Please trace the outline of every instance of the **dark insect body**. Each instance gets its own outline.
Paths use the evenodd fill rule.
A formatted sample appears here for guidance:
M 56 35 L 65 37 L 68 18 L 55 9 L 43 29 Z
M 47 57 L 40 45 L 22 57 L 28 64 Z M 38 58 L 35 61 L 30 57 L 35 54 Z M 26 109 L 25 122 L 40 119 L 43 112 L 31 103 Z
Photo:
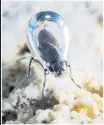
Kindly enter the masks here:
M 48 67 L 51 72 L 53 72 L 57 73 L 57 75 L 58 77 L 62 75 L 65 70 L 64 67 L 65 60 L 64 62 L 63 58 L 61 54 L 61 51 L 59 49 L 57 45 L 57 40 L 46 30 L 41 30 L 38 37 L 39 42 L 39 46 L 38 48 L 41 53 L 41 56 L 42 58 L 45 62 L 50 64 L 49 67 Z
M 70 77 L 75 84 L 80 88 L 82 88 L 78 85 L 77 85 L 71 75 L 71 70 L 71 66 L 67 64 L 67 58 L 69 43 L 70 42 L 69 37 L 68 27 L 66 26 L 62 17 L 58 14 L 54 12 L 50 11 L 44 11 L 37 14 L 37 15 L 30 19 L 32 20 L 29 21 L 28 34 L 28 46 L 30 50 L 32 56 L 30 60 L 28 73 L 27 74 L 27 79 L 30 73 L 30 68 L 32 61 L 32 60 L 37 61 L 43 66 L 44 72 L 44 78 L 45 76 L 42 93 L 42 97 L 44 97 L 44 91 L 46 80 L 46 75 L 50 73 L 51 73 L 56 77 L 60 77 L 64 76 L 67 67 L 69 67 L 70 69 Z M 61 32 L 60 36 L 59 34 L 59 39 L 56 38 L 54 32 L 50 30 L 53 29 L 55 29 L 56 27 L 56 33 L 59 32 Z M 64 40 L 62 38 L 63 36 Z M 50 27 L 52 28 L 47 28 Z

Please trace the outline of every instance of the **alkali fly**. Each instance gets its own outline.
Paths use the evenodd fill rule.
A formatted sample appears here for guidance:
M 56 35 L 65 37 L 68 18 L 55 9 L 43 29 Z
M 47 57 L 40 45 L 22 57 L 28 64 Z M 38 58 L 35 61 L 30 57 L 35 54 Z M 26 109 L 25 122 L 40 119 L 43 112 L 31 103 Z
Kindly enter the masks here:
M 42 92 L 42 97 L 44 97 L 44 90 L 46 82 L 46 75 L 50 73 L 52 73 L 55 77 L 59 77 L 60 78 L 64 76 L 67 68 L 68 66 L 70 69 L 70 77 L 73 82 L 77 87 L 81 88 L 74 80 L 72 77 L 71 67 L 72 66 L 67 63 L 67 57 L 70 40 L 69 35 L 69 30 L 64 21 L 63 17 L 62 17 L 57 13 L 50 11 L 41 11 L 43 12 L 39 12 L 37 15 L 33 16 L 29 22 L 28 29 L 28 46 L 31 53 L 30 61 L 29 63 L 29 67 L 26 79 L 29 77 L 31 69 L 31 65 L 32 61 L 38 61 L 42 66 L 44 70 L 44 80 Z M 56 34 L 59 32 L 59 36 L 58 38 Z M 24 58 L 19 59 L 20 60 Z M 55 31 L 57 32 L 54 32 Z

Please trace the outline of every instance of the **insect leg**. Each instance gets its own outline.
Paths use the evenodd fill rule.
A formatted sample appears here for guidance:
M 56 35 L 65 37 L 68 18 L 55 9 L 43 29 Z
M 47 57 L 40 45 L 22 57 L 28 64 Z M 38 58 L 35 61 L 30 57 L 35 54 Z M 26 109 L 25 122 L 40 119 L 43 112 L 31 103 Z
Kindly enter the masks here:
M 42 96 L 44 99 L 44 92 L 46 81 L 46 75 L 49 75 L 47 73 L 47 69 L 45 69 L 44 72 L 44 80 L 42 92 Z
M 18 62 L 22 60 L 27 58 L 25 57 L 23 57 L 15 61 Z
M 70 77 L 72 81 L 73 81 L 75 85 L 81 89 L 81 87 L 76 83 L 72 77 L 72 75 L 71 66 L 69 64 L 68 66 L 70 70 Z
M 33 59 L 34 60 L 32 56 L 29 63 L 29 66 L 27 74 L 27 79 L 29 77 L 31 69 L 31 64 Z
M 31 69 L 31 67 L 30 69 L 31 65 L 33 58 L 32 56 L 29 62 L 29 66 L 28 70 L 27 75 L 24 79 L 23 82 L 20 83 L 19 87 L 21 87 L 21 84 L 24 84 L 24 81 L 29 77 Z
M 29 56 L 25 56 L 27 57 L 22 57 L 15 62 L 19 62 L 24 59 L 29 59 L 27 58 L 31 59 L 33 57 Z
M 40 61 L 36 59 L 33 59 L 33 60 L 41 65 L 44 70 L 44 81 L 42 91 L 42 98 L 44 98 L 44 92 L 46 81 L 46 75 L 50 74 L 49 73 L 48 70 L 44 68 L 44 67 Z

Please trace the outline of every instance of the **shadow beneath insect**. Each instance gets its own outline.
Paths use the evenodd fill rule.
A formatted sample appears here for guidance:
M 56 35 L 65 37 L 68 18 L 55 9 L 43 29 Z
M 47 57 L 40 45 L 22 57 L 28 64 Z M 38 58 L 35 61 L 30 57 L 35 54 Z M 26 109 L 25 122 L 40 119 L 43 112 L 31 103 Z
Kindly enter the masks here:
M 33 105 L 38 109 L 42 109 L 43 110 L 51 108 L 51 110 L 54 106 L 55 105 L 59 104 L 59 101 L 57 100 L 51 95 L 53 95 L 52 92 L 53 94 L 52 90 L 48 95 L 48 97 L 45 97 L 40 100 L 34 100 L 36 99 L 30 100 L 30 104 Z

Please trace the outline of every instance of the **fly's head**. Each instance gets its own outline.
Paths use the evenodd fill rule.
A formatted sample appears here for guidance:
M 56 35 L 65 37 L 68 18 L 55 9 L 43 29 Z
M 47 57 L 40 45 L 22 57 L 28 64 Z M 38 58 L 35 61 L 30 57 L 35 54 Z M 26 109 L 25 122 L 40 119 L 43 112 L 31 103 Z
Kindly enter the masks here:
M 51 66 L 49 66 L 50 73 L 51 71 L 53 73 L 55 77 L 63 77 L 65 75 L 67 66 L 66 65 L 65 61 L 63 59 L 62 61 L 58 61 L 51 64 Z

